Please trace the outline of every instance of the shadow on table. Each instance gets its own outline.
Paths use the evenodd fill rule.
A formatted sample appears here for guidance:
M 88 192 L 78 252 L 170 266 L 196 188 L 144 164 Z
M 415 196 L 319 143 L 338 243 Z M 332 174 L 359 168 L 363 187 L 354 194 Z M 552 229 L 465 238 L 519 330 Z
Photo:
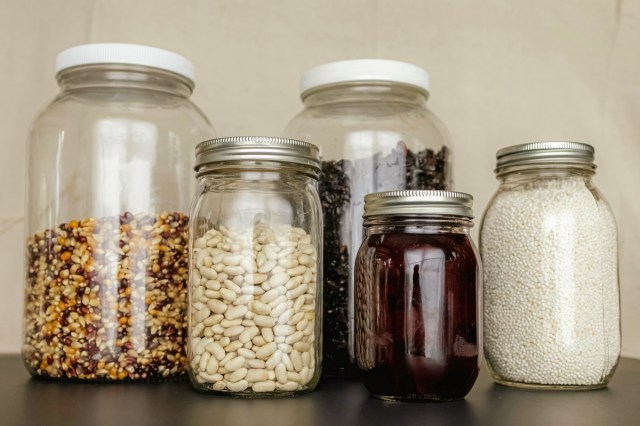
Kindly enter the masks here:
M 616 413 L 613 408 L 616 404 L 615 392 L 607 388 L 598 390 L 576 391 L 529 390 L 506 387 L 494 383 L 488 388 L 484 398 L 479 399 L 476 404 L 479 423 L 495 425 L 525 425 L 529 424 L 544 425 L 556 425 L 573 424 L 585 426 L 590 425 L 598 425 L 619 424 L 614 420 Z
M 38 425 L 45 425 L 49 426 L 78 424 L 111 425 L 141 425 L 151 423 L 181 425 L 185 414 L 186 406 L 180 403 L 190 391 L 188 383 L 167 383 L 151 385 L 145 384 L 106 384 L 68 383 L 30 379 L 20 390 L 15 399 L 14 412 L 16 421 L 11 424 Z M 26 406 L 36 400 L 37 406 Z M 0 424 L 4 424 L 0 418 Z
M 471 425 L 477 423 L 475 414 L 472 405 L 465 400 L 450 402 L 397 402 L 380 400 L 369 396 L 360 405 L 355 424 L 362 425 L 418 425 L 422 426 L 429 425 Z

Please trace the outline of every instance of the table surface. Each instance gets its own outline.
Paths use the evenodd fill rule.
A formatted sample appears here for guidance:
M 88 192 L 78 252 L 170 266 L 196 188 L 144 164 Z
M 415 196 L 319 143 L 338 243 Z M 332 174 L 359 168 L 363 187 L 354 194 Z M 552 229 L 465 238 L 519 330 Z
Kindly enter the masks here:
M 232 425 L 275 425 L 279 426 L 322 425 L 337 426 L 359 424 L 370 426 L 383 425 L 581 425 L 640 425 L 640 360 L 622 359 L 608 388 L 594 391 L 533 391 L 509 388 L 494 384 L 484 369 L 476 385 L 464 401 L 444 403 L 414 403 L 388 402 L 369 397 L 364 387 L 356 380 L 327 379 L 314 392 L 291 398 L 249 400 L 200 394 L 192 390 L 188 382 L 156 384 L 109 384 L 105 385 L 60 383 L 30 379 L 18 355 L 0 355 L 0 425 L 48 426 L 97 425 L 155 425 L 205 425 L 209 426 Z

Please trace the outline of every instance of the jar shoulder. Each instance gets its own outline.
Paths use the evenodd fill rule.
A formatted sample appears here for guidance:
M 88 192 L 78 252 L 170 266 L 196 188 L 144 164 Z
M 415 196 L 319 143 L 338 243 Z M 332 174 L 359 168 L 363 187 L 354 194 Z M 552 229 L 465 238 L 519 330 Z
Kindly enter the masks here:
M 392 108 L 388 109 L 384 107 L 354 111 L 336 111 L 325 107 L 306 108 L 293 118 L 285 128 L 283 133 L 287 137 L 305 140 L 320 145 L 323 157 L 331 159 L 342 158 L 359 158 L 364 155 L 393 152 L 401 141 L 412 151 L 420 151 L 426 148 L 438 151 L 444 146 L 451 147 L 450 135 L 442 121 L 434 114 L 426 108 L 411 109 L 406 111 L 399 111 Z
M 402 129 L 433 127 L 435 129 L 442 130 L 444 126 L 438 117 L 426 107 L 404 106 L 384 104 L 348 106 L 328 106 L 306 107 L 296 115 L 286 126 L 285 133 L 290 133 L 319 126 L 328 126 L 347 129 L 397 128 Z
M 482 247 L 483 237 L 488 228 L 502 227 L 516 228 L 524 230 L 533 226 L 557 228 L 561 222 L 568 226 L 572 224 L 616 235 L 616 221 L 611 207 L 603 195 L 590 178 L 577 177 L 559 179 L 555 178 L 515 181 L 501 184 L 488 203 L 482 218 L 480 228 L 480 242 Z
M 45 106 L 33 120 L 30 131 L 30 140 L 33 145 L 41 142 L 50 143 L 52 139 L 59 140 L 60 136 L 72 137 L 79 135 L 99 135 L 95 131 L 109 127 L 113 129 L 128 127 L 132 129 L 147 129 L 159 138 L 175 138 L 175 136 L 196 142 L 215 137 L 216 133 L 209 120 L 199 107 L 189 100 L 184 98 L 174 99 L 170 102 L 151 105 L 147 103 L 128 103 L 127 99 L 105 102 L 95 100 L 86 102 L 78 97 L 60 94 Z

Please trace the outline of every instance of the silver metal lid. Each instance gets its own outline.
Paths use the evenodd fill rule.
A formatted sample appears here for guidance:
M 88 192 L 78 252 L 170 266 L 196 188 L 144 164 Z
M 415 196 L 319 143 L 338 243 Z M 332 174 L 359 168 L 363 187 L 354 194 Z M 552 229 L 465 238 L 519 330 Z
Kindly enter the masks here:
M 595 169 L 594 158 L 594 148 L 590 145 L 583 143 L 563 141 L 550 141 L 546 142 L 535 142 L 511 146 L 499 150 L 496 155 L 497 162 L 496 173 L 500 173 L 505 167 L 540 164 L 572 164 L 589 166 Z
M 313 168 L 315 173 L 320 173 L 320 159 L 319 148 L 313 144 L 298 140 L 276 137 L 254 136 L 239 136 L 237 137 L 226 137 L 213 139 L 202 142 L 196 146 L 196 162 L 195 169 L 197 173 L 202 167 L 217 163 L 231 161 L 269 161 L 286 162 L 304 165 Z
M 473 197 L 469 194 L 459 192 L 432 190 L 404 190 L 373 193 L 365 196 L 364 218 L 379 215 L 449 215 L 465 217 L 470 219 L 474 218 L 472 209 Z

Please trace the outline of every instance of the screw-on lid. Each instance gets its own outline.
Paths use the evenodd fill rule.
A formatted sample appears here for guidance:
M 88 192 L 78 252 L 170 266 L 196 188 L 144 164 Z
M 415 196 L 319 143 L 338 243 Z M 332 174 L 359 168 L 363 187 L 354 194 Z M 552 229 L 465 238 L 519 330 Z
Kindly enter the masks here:
M 361 59 L 357 60 L 350 60 L 328 63 L 312 68 L 304 73 L 300 82 L 300 92 L 302 96 L 308 91 L 321 86 L 338 83 L 356 81 L 384 81 L 401 83 L 417 87 L 425 92 L 429 91 L 429 76 L 425 70 L 413 64 L 398 61 L 375 59 Z
M 98 43 L 75 46 L 67 49 L 57 54 L 55 69 L 56 74 L 65 69 L 77 66 L 93 64 L 126 64 L 147 66 L 173 72 L 193 81 L 195 76 L 193 63 L 183 56 L 167 50 L 148 46 L 122 43 Z
M 319 148 L 315 145 L 304 141 L 275 137 L 253 136 L 239 136 L 218 138 L 202 142 L 196 146 L 196 162 L 195 169 L 198 174 L 204 166 L 209 166 L 216 163 L 231 161 L 271 161 L 286 162 L 304 165 L 313 168 L 315 173 L 320 174 L 320 159 Z
M 499 173 L 507 167 L 531 165 L 558 164 L 579 165 L 585 165 L 595 169 L 594 160 L 594 148 L 590 145 L 584 143 L 561 141 L 548 141 L 546 142 L 535 142 L 511 146 L 499 150 L 496 155 L 497 162 L 496 173 Z
M 365 195 L 364 218 L 380 215 L 395 215 L 399 216 L 412 215 L 447 215 L 458 216 L 473 219 L 473 197 L 469 194 L 459 192 L 432 190 L 405 190 L 403 191 L 393 191 L 374 193 Z

